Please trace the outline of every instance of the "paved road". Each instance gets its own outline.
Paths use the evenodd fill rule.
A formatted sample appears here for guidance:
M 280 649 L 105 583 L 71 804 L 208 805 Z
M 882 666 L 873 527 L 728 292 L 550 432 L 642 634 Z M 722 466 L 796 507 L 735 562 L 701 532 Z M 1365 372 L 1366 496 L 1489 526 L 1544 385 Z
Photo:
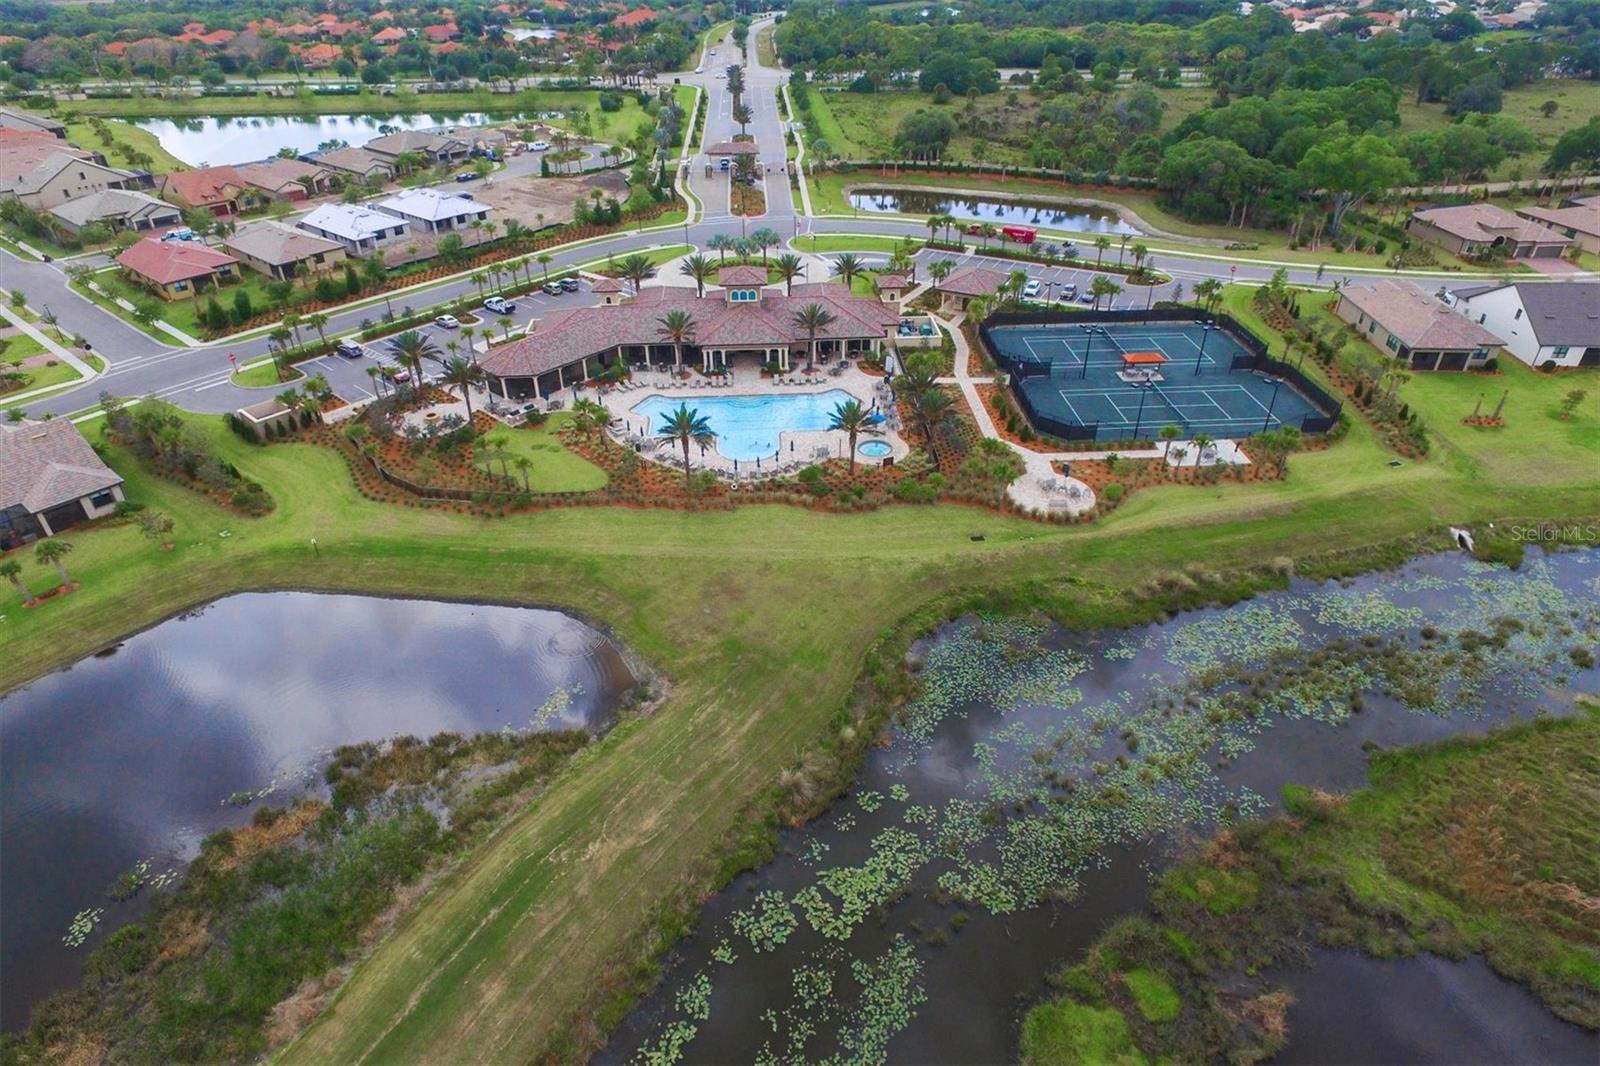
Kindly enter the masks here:
M 229 352 L 244 363 L 267 355 L 266 337 L 186 349 L 167 346 L 68 289 L 61 264 L 26 263 L 4 255 L 5 288 L 21 288 L 34 310 L 51 309 L 68 332 L 83 334 L 109 365 L 102 378 L 24 407 L 32 414 L 70 412 L 92 405 L 103 390 L 122 396 L 158 395 L 197 412 L 227 411 L 262 398 L 262 390 L 240 389 L 230 383 Z M 728 215 L 728 179 L 718 171 L 707 179 L 701 154 L 691 162 L 690 187 L 707 207 L 698 223 L 654 233 L 620 232 L 602 242 L 554 254 L 551 270 L 564 269 L 605 256 L 682 242 L 702 247 L 717 232 L 736 237 L 765 225 L 787 238 L 798 231 L 926 238 L 928 229 L 920 222 L 881 218 L 827 219 L 798 217 L 783 168 L 786 155 L 776 95 L 785 75 L 779 70 L 757 66 L 754 36 L 765 23 L 751 27 L 746 98 L 755 116 L 749 130 L 758 140 L 763 168 L 772 167 L 766 182 L 768 207 L 765 217 L 746 220 Z M 1264 282 L 1275 268 L 1243 261 L 1231 262 L 1214 249 L 1198 249 L 1193 253 L 1159 252 L 1156 265 L 1192 293 L 1193 283 L 1205 277 Z M 708 92 L 707 143 L 728 138 L 737 131 L 722 71 L 740 56 L 727 38 L 706 57 L 702 74 L 676 75 Z M 364 367 L 328 359 L 309 369 L 325 372 L 340 394 L 359 401 L 371 388 Z M 476 294 L 475 286 L 463 279 L 415 295 L 391 294 L 387 301 L 397 313 L 410 303 L 419 308 Z M 384 304 L 333 313 L 327 331 L 330 338 L 360 330 L 364 321 L 381 319 Z M 1055 285 L 1073 280 L 1081 291 L 1088 283 L 1085 267 L 1025 267 L 1030 276 Z M 555 303 L 587 301 L 588 295 L 519 297 L 518 326 Z M 1289 271 L 1291 282 L 1318 284 L 1314 268 L 1296 268 Z M 1128 306 L 1145 295 L 1145 289 L 1130 289 L 1117 303 Z M 1005 270 L 1020 268 L 1014 261 L 995 260 L 990 264 Z M 964 262 L 986 258 L 971 251 L 957 258 Z M 1149 295 L 1159 300 L 1170 292 L 1170 285 Z M 1343 275 L 1330 270 L 1322 285 Z

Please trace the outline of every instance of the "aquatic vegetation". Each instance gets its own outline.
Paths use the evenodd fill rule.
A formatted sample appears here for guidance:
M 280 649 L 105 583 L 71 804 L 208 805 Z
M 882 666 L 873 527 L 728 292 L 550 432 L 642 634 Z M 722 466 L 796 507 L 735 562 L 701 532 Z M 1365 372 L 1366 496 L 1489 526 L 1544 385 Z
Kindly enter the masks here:
M 783 892 L 770 891 L 758 894 L 752 904 L 734 916 L 732 922 L 734 931 L 745 937 L 758 953 L 772 951 L 785 942 L 799 924 Z
M 96 907 L 83 910 L 77 913 L 69 925 L 67 933 L 62 937 L 62 943 L 69 948 L 77 948 L 83 945 L 104 916 L 104 909 Z

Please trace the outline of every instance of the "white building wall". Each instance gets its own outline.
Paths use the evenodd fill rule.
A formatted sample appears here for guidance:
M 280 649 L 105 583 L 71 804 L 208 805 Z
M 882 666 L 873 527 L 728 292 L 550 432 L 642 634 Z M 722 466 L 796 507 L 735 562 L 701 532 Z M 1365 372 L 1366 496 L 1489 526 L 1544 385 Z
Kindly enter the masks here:
M 1503 339 L 1504 350 L 1531 366 L 1541 365 L 1540 350 L 1532 325 L 1529 321 L 1519 293 L 1514 286 L 1505 286 L 1473 297 L 1457 299 L 1455 306 L 1457 311 Z M 1570 358 L 1574 366 L 1583 351 L 1578 348 Z

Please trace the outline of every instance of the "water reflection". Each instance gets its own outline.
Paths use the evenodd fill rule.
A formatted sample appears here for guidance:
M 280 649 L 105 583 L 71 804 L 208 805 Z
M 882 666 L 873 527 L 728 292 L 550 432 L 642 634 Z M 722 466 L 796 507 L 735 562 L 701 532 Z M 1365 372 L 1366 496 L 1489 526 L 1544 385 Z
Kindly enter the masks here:
M 272 792 L 277 802 L 318 783 L 325 754 L 336 745 L 403 734 L 474 733 L 498 729 L 605 729 L 632 679 L 617 648 L 593 628 L 557 612 L 479 605 L 294 593 L 233 596 L 129 639 L 108 656 L 90 658 L 0 700 L 0 982 L 4 1029 L 20 1029 L 33 1002 L 78 980 L 82 960 L 105 933 L 141 914 L 144 895 L 121 905 L 106 900 L 105 890 L 117 876 L 147 858 L 158 871 L 191 858 L 204 835 L 249 819 L 252 806 L 228 803 L 236 793 Z M 67 950 L 60 940 L 78 910 L 105 906 L 105 922 L 83 948 Z
M 328 141 L 343 141 L 356 148 L 386 132 L 424 130 L 447 126 L 477 126 L 514 118 L 515 114 L 461 113 L 416 113 L 408 114 L 271 115 L 186 118 L 137 118 L 125 120 L 155 134 L 164 150 L 191 166 L 237 164 L 270 158 L 286 147 L 297 155 L 312 152 Z
M 1138 236 L 1141 231 L 1125 221 L 1114 211 L 1088 205 L 1065 206 L 1019 200 L 976 197 L 957 197 L 942 193 L 873 189 L 864 189 L 849 194 L 852 206 L 862 211 L 923 215 L 948 214 L 959 220 L 1035 226 L 1078 233 Z

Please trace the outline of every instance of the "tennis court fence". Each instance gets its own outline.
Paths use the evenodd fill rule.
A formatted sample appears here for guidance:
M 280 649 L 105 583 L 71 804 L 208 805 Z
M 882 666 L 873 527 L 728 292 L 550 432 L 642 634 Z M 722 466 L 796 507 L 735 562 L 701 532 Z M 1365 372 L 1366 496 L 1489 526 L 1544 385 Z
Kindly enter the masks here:
M 1074 313 L 1055 311 L 1000 312 L 989 315 L 978 325 L 978 333 L 992 360 L 1016 379 L 1050 375 L 1051 362 L 1011 354 L 995 342 L 991 330 L 1007 326 L 1107 324 L 1176 322 L 1209 324 L 1224 329 L 1246 351 L 1231 361 L 1228 372 L 1256 372 L 1284 378 L 1316 408 L 1318 412 L 1304 417 L 1299 428 L 1303 434 L 1327 433 L 1337 424 L 1343 404 L 1297 368 L 1270 355 L 1267 344 L 1226 313 L 1211 314 L 1191 308 L 1154 308 Z M 1010 393 L 1036 430 L 1067 441 L 1098 440 L 1101 423 L 1077 424 L 1041 414 L 1030 402 L 1026 390 L 1013 388 Z

